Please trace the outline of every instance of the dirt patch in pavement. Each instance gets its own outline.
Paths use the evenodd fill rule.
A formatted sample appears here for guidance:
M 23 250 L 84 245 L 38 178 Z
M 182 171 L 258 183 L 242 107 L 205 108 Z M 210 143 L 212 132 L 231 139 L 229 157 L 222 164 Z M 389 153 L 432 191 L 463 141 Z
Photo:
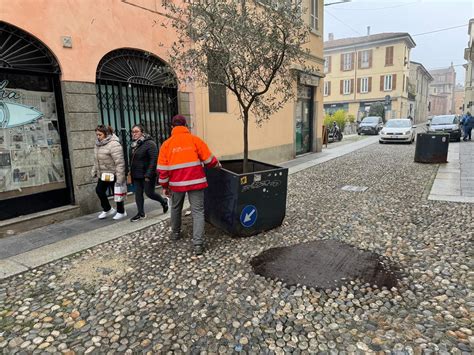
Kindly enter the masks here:
M 63 279 L 66 284 L 72 284 L 76 283 L 87 284 L 108 284 L 112 282 L 112 280 L 122 277 L 128 272 L 132 270 L 127 263 L 125 259 L 116 255 L 108 255 L 106 256 L 102 255 L 101 257 L 93 256 L 77 261 L 76 263 L 64 273 Z
M 310 242 L 287 247 L 272 248 L 253 258 L 251 264 L 255 273 L 268 278 L 282 281 L 289 286 L 300 284 L 319 289 L 333 289 L 341 286 L 355 279 L 359 279 L 366 283 L 380 287 L 384 286 L 389 289 L 397 286 L 399 272 L 397 268 L 388 266 L 388 261 L 376 253 L 360 250 L 348 244 L 334 240 L 323 240 Z

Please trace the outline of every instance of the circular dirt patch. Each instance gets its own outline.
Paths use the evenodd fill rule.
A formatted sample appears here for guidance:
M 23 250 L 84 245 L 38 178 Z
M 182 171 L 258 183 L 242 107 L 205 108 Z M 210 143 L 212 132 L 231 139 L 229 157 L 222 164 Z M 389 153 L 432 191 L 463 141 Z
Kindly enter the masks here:
M 376 253 L 360 250 L 349 245 L 335 240 L 323 240 L 310 242 L 287 247 L 272 248 L 253 258 L 251 262 L 254 272 L 262 276 L 282 281 L 289 286 L 300 284 L 319 289 L 332 289 L 345 284 L 352 280 L 359 279 L 367 283 L 381 287 L 385 286 L 389 289 L 397 286 L 398 270 L 390 267 L 385 259 Z

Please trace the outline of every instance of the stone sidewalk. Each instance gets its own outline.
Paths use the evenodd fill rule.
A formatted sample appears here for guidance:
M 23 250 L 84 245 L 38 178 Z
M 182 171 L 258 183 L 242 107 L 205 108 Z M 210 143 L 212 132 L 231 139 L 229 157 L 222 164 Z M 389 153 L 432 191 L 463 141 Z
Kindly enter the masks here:
M 469 141 L 457 143 L 453 142 L 449 143 L 448 159 L 448 163 L 440 165 L 428 199 L 433 200 L 469 203 L 474 203 L 474 142 Z
M 135 204 L 128 204 L 126 208 L 128 215 L 128 219 L 117 222 L 110 219 L 104 220 L 98 220 L 95 213 L 16 235 L 0 239 L 0 279 L 11 276 L 95 246 L 151 226 L 169 218 L 169 211 L 165 216 L 161 212 L 161 207 L 157 202 L 146 199 L 145 204 L 145 211 L 152 211 L 147 213 L 147 219 L 134 223 L 130 223 L 129 218 L 133 216 L 136 212 Z M 310 154 L 279 165 L 290 168 L 288 173 L 292 174 L 333 159 L 340 157 L 367 146 L 376 142 L 379 137 L 368 137 L 352 143 L 343 144 L 330 148 L 324 149 L 323 152 Z M 185 208 L 189 207 L 186 200 Z

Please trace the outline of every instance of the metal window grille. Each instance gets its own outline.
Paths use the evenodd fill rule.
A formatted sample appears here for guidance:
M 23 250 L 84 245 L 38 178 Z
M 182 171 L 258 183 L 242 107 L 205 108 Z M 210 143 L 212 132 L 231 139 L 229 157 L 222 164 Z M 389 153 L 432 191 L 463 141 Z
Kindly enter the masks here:
M 107 54 L 100 62 L 97 70 L 96 85 L 98 106 L 101 123 L 113 127 L 122 142 L 127 169 L 129 165 L 128 151 L 132 140 L 131 129 L 135 124 L 142 124 L 147 132 L 155 141 L 159 145 L 171 135 L 171 118 L 178 113 L 177 90 L 177 85 L 175 77 L 170 68 L 162 61 L 146 52 L 126 49 L 120 49 Z

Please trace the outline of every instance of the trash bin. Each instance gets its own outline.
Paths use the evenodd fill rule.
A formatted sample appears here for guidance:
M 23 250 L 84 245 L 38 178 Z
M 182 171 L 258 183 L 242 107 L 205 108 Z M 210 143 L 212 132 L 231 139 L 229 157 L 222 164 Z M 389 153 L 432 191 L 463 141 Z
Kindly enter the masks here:
M 232 236 L 239 237 L 251 236 L 267 230 L 272 229 L 281 225 L 286 213 L 287 185 L 288 169 L 252 160 L 249 160 L 249 172 L 242 173 L 242 160 L 232 160 L 228 161 L 221 161 L 223 169 L 206 169 L 206 173 L 209 187 L 205 191 L 205 217 L 208 222 L 225 231 Z
M 447 159 L 449 143 L 449 139 L 450 135 L 447 133 L 417 133 L 415 155 L 414 161 L 422 163 L 447 163 Z

